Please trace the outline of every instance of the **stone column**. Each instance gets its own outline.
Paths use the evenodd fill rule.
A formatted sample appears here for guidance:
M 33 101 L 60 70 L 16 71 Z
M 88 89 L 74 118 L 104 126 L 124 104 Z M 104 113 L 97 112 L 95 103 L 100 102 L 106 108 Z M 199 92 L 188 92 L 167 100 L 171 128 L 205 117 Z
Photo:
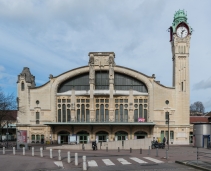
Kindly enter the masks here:
M 110 94 L 109 101 L 109 119 L 110 121 L 114 121 L 115 118 L 114 113 L 114 107 L 115 109 L 114 103 L 115 105 L 113 96 L 114 88 L 114 68 L 115 64 L 114 60 L 114 56 L 115 55 L 111 54 L 109 56 L 109 90 Z
M 94 101 L 94 97 L 95 81 L 95 71 L 94 62 L 94 58 L 93 54 L 90 54 L 89 65 L 89 76 L 90 92 L 90 121 L 95 121 L 95 117 L 94 104 L 95 104 Z M 92 138 L 93 138 L 92 134 L 91 137 Z

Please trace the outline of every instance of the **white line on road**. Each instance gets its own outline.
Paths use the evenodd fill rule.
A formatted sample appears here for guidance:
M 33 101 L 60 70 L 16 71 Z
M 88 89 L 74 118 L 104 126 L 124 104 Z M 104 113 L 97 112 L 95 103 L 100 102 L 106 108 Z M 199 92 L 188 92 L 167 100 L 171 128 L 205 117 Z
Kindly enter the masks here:
M 148 160 L 152 161 L 156 163 L 162 163 L 164 162 L 150 157 L 142 157 Z
M 118 161 L 124 165 L 127 164 L 132 164 L 126 160 L 122 158 L 117 158 Z
M 63 166 L 63 165 L 62 161 L 54 161 L 54 165 L 55 164 L 59 167 L 65 168 Z
M 88 162 L 88 166 L 91 167 L 97 167 L 98 166 L 95 160 L 91 160 L 89 161 Z
M 107 165 L 116 165 L 109 159 L 102 159 L 103 162 Z
M 137 162 L 142 164 L 143 163 L 148 163 L 140 159 L 135 157 L 134 157 L 129 158 Z

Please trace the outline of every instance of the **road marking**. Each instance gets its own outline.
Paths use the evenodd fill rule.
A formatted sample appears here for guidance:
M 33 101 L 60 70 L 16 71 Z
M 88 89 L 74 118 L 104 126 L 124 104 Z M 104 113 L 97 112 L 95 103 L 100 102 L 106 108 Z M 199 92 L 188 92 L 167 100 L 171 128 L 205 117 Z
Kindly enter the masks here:
M 148 160 L 152 161 L 156 163 L 164 163 L 164 162 L 150 157 L 142 157 Z
M 103 162 L 107 165 L 116 165 L 109 159 L 102 159 Z
M 132 164 L 126 160 L 122 158 L 117 158 L 118 161 L 124 165 L 127 164 Z
M 88 162 L 88 166 L 91 167 L 97 167 L 98 166 L 95 160 L 91 160 L 89 161 Z
M 129 158 L 141 164 L 144 163 L 148 163 L 140 159 L 135 157 L 133 157 Z
M 63 165 L 62 161 L 54 161 L 54 165 L 55 164 L 59 167 L 65 168 L 63 166 Z

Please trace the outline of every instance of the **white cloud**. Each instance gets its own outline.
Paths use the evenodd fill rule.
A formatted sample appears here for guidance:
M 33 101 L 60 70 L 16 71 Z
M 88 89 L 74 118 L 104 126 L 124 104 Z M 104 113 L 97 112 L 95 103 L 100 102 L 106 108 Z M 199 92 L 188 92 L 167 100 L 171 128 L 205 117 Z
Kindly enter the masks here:
M 204 89 L 206 89 L 211 88 L 211 77 L 206 80 L 203 80 L 193 85 L 193 90 Z

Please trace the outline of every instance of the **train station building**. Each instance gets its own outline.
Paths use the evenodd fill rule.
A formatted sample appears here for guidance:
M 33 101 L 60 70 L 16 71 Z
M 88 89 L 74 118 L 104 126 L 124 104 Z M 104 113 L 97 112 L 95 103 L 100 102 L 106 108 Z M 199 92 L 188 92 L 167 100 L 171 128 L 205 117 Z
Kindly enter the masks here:
M 120 66 L 115 62 L 115 58 L 120 58 L 113 52 L 92 52 L 88 53 L 87 64 L 70 70 L 57 76 L 50 75 L 48 82 L 40 86 L 36 86 L 35 82 L 35 78 L 27 67 L 24 67 L 22 72 L 18 76 L 17 86 L 18 90 L 18 96 L 17 100 L 19 109 L 18 116 L 17 131 L 27 130 L 27 142 L 32 143 L 37 143 L 43 141 L 53 141 L 60 144 L 70 143 L 72 138 L 76 137 L 77 143 L 88 143 L 92 141 L 114 141 L 123 140 L 142 139 L 146 137 L 161 140 L 169 135 L 169 142 L 172 144 L 189 144 L 189 134 L 190 130 L 189 115 L 189 99 L 190 95 L 189 86 L 189 57 L 190 39 L 192 30 L 187 22 L 187 14 L 182 10 L 175 12 L 173 24 L 169 29 L 170 33 L 170 44 L 169 48 L 172 52 L 172 56 L 168 56 L 173 65 L 172 87 L 167 87 L 156 80 L 155 74 L 149 76 L 126 66 Z M 170 120 L 168 130 L 168 124 L 166 120 L 169 115 Z M 150 68 L 154 65 L 152 61 Z

